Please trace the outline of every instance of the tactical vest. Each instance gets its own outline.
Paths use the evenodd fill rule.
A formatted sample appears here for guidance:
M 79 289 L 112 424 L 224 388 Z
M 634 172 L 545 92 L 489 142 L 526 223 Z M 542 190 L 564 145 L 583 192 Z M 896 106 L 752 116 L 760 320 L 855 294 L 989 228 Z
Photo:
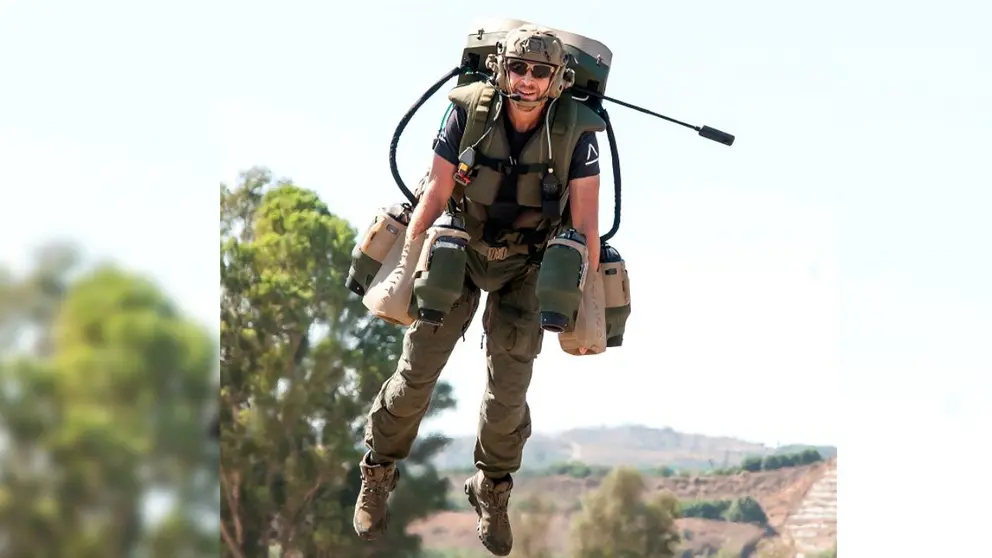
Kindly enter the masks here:
M 475 82 L 454 88 L 448 96 L 453 103 L 466 111 L 467 121 L 458 152 L 462 152 L 488 133 L 475 148 L 476 170 L 471 182 L 464 187 L 456 182 L 453 199 L 464 207 L 466 228 L 478 250 L 488 250 L 489 259 L 500 259 L 510 255 L 533 252 L 541 248 L 560 223 L 570 221 L 564 213 L 569 196 L 568 185 L 572 155 L 579 137 L 586 131 L 601 132 L 605 130 L 605 122 L 590 108 L 566 95 L 561 96 L 550 109 L 551 157 L 548 152 L 548 141 L 544 120 L 526 143 L 517 161 L 511 160 L 509 143 L 502 119 L 506 117 L 506 106 L 499 111 L 494 110 L 500 99 L 494 87 L 484 82 Z M 497 246 L 480 244 L 487 219 L 487 209 L 496 199 L 505 176 L 517 171 L 516 204 L 530 210 L 531 218 L 514 230 L 501 231 L 495 239 Z M 557 193 L 542 192 L 542 180 L 548 170 L 552 171 L 561 187 Z

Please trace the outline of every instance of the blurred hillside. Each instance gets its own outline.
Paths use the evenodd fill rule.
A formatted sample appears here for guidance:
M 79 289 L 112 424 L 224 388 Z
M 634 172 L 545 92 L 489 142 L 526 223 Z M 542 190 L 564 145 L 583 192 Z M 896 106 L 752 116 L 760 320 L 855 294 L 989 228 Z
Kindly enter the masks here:
M 767 455 L 793 453 L 809 447 L 816 448 L 825 459 L 836 455 L 836 447 L 792 444 L 775 448 L 730 437 L 719 437 L 677 432 L 670 428 L 653 428 L 634 425 L 630 426 L 572 429 L 556 434 L 534 434 L 528 442 L 525 451 L 523 470 L 530 472 L 541 471 L 558 464 L 574 461 L 596 466 L 627 466 L 645 469 L 654 469 L 665 466 L 677 469 L 707 469 L 737 466 L 748 456 L 763 457 Z M 470 465 L 475 437 L 455 437 L 435 459 L 434 464 L 441 470 L 461 470 Z

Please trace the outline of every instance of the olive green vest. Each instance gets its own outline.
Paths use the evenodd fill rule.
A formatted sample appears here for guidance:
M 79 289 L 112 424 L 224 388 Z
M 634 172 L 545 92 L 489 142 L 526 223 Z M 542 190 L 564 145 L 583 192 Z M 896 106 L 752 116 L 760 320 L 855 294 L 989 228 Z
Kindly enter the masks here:
M 481 238 L 488 207 L 496 200 L 505 172 L 514 166 L 518 172 L 516 200 L 519 205 L 532 210 L 533 217 L 524 227 L 528 231 L 505 231 L 498 240 L 510 246 L 510 253 L 526 253 L 526 244 L 543 245 L 557 225 L 571 220 L 564 213 L 569 196 L 568 175 L 574 149 L 579 137 L 586 131 L 601 132 L 606 128 L 604 120 L 588 107 L 566 95 L 561 96 L 552 108 L 550 131 L 551 158 L 548 151 L 548 137 L 544 120 L 525 145 L 517 161 L 510 161 L 510 148 L 502 120 L 507 112 L 504 105 L 498 112 L 494 110 L 500 99 L 494 87 L 484 82 L 475 82 L 454 88 L 449 94 L 449 99 L 467 112 L 466 126 L 458 151 L 462 152 L 479 141 L 488 129 L 488 133 L 475 148 L 475 165 L 471 182 L 464 187 L 456 182 L 453 199 L 465 209 L 466 229 L 475 241 Z M 547 170 L 551 170 L 560 185 L 560 195 L 554 200 L 542 199 L 542 182 Z M 554 215 L 540 216 L 544 203 Z

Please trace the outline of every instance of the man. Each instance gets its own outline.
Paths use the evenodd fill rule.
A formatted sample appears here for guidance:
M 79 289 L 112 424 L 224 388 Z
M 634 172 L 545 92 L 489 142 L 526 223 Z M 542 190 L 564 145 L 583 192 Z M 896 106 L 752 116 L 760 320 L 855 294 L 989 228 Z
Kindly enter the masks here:
M 558 229 L 569 225 L 585 236 L 593 270 L 599 265 L 599 181 L 598 147 L 595 132 L 605 129 L 604 123 L 588 108 L 558 97 L 574 78 L 563 43 L 550 31 L 527 26 L 509 32 L 498 55 L 487 62 L 495 73 L 499 91 L 483 83 L 458 87 L 449 96 L 455 105 L 435 145 L 432 167 L 407 231 L 408 241 L 420 237 L 440 215 L 451 198 L 465 203 L 466 228 L 472 235 L 462 295 L 438 327 L 416 322 L 405 333 L 403 353 L 394 374 L 384 383 L 370 411 L 365 440 L 369 450 L 361 462 L 362 486 L 356 505 L 353 527 L 362 539 L 373 540 L 387 527 L 386 500 L 398 481 L 396 462 L 408 456 L 441 370 L 478 309 L 482 289 L 488 293 L 483 322 L 487 338 L 488 382 L 482 404 L 474 455 L 478 473 L 466 480 L 464 490 L 477 513 L 479 539 L 492 554 L 505 557 L 513 547 L 507 509 L 513 474 L 519 469 L 523 447 L 532 430 L 526 397 L 534 362 L 544 341 L 536 289 L 542 249 Z M 540 189 L 549 175 L 567 178 L 568 197 L 552 200 L 553 219 L 541 213 Z M 471 179 L 455 184 L 461 154 L 473 147 L 476 161 L 484 159 L 500 173 L 480 165 Z M 552 170 L 539 175 L 533 170 L 542 156 L 555 160 Z M 554 104 L 558 110 L 550 123 L 545 118 Z M 480 113 L 483 121 L 470 121 Z M 573 129 L 562 131 L 562 122 Z

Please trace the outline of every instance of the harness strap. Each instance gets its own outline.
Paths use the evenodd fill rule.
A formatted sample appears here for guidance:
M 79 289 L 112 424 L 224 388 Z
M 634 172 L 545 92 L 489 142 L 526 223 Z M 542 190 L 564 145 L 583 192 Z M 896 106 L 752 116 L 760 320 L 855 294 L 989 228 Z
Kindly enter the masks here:
M 504 175 L 518 174 L 541 173 L 547 172 L 551 167 L 548 163 L 519 163 L 512 159 L 508 160 L 502 160 L 491 158 L 483 154 L 477 152 L 475 156 L 477 164 L 485 166 L 488 168 Z

